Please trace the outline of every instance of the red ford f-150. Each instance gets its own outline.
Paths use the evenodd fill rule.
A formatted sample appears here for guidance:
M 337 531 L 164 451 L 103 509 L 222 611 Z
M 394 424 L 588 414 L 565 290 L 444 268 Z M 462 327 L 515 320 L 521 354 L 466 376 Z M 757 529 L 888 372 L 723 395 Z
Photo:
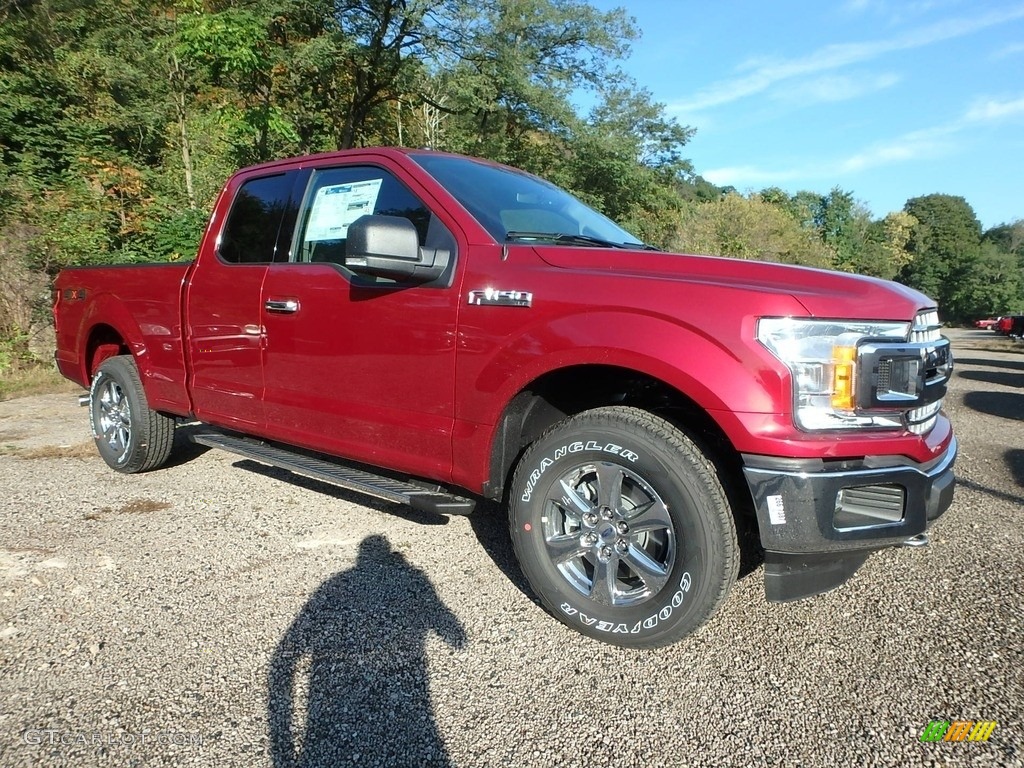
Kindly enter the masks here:
M 551 614 L 582 633 L 622 646 L 651 647 L 671 643 L 696 629 L 722 605 L 739 569 L 738 525 L 756 525 L 765 554 L 766 597 L 782 602 L 826 591 L 846 581 L 875 549 L 926 542 L 924 531 L 952 503 L 956 441 L 941 407 L 953 361 L 932 300 L 896 283 L 822 270 L 658 252 L 561 190 L 534 176 L 475 158 L 392 148 L 349 151 L 269 163 L 235 173 L 219 196 L 195 260 L 188 264 L 68 269 L 57 279 L 54 310 L 60 371 L 86 388 L 97 449 L 112 469 L 128 473 L 156 469 L 168 459 L 179 420 L 200 421 L 194 440 L 326 481 L 438 513 L 468 512 L 481 496 L 506 502 L 514 550 L 532 587 Z

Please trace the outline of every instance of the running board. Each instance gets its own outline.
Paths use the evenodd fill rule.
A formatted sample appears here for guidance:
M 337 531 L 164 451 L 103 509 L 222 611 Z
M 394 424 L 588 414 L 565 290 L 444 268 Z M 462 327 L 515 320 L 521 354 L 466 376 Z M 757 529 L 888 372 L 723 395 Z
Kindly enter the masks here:
M 406 504 L 415 509 L 437 514 L 462 515 L 470 513 L 475 505 L 475 501 L 448 493 L 440 487 L 428 488 L 401 480 L 396 480 L 332 462 L 311 457 L 253 439 L 209 432 L 190 436 L 193 442 L 237 454 L 256 461 L 343 488 L 399 504 Z

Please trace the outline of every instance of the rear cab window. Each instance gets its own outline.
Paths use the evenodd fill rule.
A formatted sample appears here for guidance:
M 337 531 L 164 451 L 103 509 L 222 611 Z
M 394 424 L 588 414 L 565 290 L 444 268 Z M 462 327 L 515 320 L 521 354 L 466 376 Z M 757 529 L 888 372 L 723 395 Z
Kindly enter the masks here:
M 293 199 L 293 191 L 300 172 L 292 171 L 268 176 L 253 178 L 243 182 L 236 193 L 218 241 L 217 254 L 222 261 L 232 264 L 262 264 L 288 260 L 288 247 L 293 233 L 297 206 Z

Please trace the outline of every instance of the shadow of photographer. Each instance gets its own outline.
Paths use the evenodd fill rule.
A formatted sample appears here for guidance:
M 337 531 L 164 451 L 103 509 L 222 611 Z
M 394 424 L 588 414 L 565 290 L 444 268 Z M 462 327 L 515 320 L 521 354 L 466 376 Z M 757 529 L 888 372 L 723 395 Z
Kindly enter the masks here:
M 425 653 L 426 636 L 433 631 L 455 649 L 465 644 L 465 631 L 455 615 L 442 603 L 429 579 L 391 548 L 386 538 L 375 534 L 362 541 L 355 566 L 326 580 L 305 604 L 279 642 L 268 672 L 268 724 L 273 765 L 310 768 L 345 765 L 414 765 L 447 766 L 451 764 L 434 719 L 429 692 L 429 677 Z

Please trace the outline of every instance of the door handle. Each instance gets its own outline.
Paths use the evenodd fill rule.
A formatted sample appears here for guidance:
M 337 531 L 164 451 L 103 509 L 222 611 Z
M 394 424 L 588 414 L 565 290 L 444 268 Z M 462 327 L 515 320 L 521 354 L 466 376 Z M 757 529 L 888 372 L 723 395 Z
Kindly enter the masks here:
M 294 299 L 268 299 L 265 303 L 265 308 L 268 312 L 281 313 L 294 313 L 298 311 L 299 307 L 299 302 Z

